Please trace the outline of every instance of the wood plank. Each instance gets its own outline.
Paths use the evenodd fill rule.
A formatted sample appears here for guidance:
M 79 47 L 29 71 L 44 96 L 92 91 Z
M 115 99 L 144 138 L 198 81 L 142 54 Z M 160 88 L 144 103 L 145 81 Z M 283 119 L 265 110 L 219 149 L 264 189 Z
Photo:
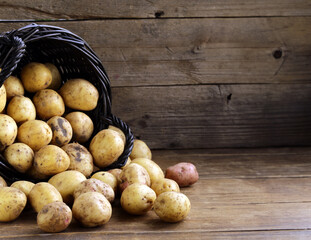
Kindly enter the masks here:
M 172 85 L 226 83 L 298 83 L 310 82 L 311 70 L 310 64 L 311 56 L 311 44 L 309 40 L 311 36 L 311 17 L 290 17 L 274 18 L 256 17 L 254 18 L 213 18 L 191 19 L 169 19 L 155 20 L 151 19 L 131 20 L 74 21 L 58 22 L 49 22 L 50 25 L 57 25 L 69 29 L 86 40 L 94 49 L 102 61 L 111 79 L 112 86 Z M 0 32 L 9 30 L 23 26 L 28 23 L 0 23 Z M 281 58 L 275 58 L 274 53 L 279 50 L 283 52 Z
M 306 145 L 311 141 L 310 128 L 311 116 L 309 112 L 311 100 L 311 84 L 293 84 L 272 85 L 266 84 L 260 85 L 255 84 L 251 85 L 203 85 L 197 86 L 193 85 L 185 86 L 142 87 L 136 88 L 128 87 L 112 88 L 113 101 L 112 106 L 114 113 L 130 125 L 135 135 L 139 138 L 146 141 L 151 148 L 203 148 L 236 147 L 293 146 Z
M 70 0 L 60 1 L 53 0 L 48 2 L 40 0 L 34 0 L 26 4 L 21 0 L 12 0 L 8 2 L 3 2 L 0 6 L 0 15 L 2 19 L 14 20 L 27 19 L 37 20 L 58 19 L 91 19 L 114 18 L 152 18 L 159 17 L 163 18 L 180 17 L 223 17 L 258 16 L 299 16 L 311 14 L 309 1 L 299 0 L 281 0 L 271 1 L 267 0 L 261 1 L 255 0 L 245 1 L 247 0 L 230 1 L 218 0 L 206 1 L 202 0 L 190 1 L 182 0 L 178 1 L 166 1 L 162 0 L 152 1 L 139 0 L 121 1 L 120 0 L 108 1 L 93 0 L 91 4 L 84 0 L 73 3 Z

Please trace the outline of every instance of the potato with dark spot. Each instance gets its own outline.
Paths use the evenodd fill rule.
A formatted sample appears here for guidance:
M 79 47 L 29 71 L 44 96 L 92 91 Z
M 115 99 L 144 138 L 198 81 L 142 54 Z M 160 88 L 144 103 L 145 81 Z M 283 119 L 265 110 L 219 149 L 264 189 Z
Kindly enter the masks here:
M 62 149 L 66 152 L 70 159 L 70 166 L 69 164 L 68 170 L 75 170 L 80 172 L 83 174 L 87 177 L 88 177 L 92 174 L 94 167 L 93 162 L 93 158 L 90 152 L 82 145 L 78 143 L 71 143 L 62 147 Z
M 32 167 L 33 163 L 34 153 L 32 149 L 27 145 L 23 143 L 13 143 L 13 144 L 7 147 L 4 152 L 4 156 L 8 163 L 12 166 L 19 172 L 24 173 L 26 172 Z
M 13 97 L 19 95 L 24 95 L 24 88 L 22 84 L 21 80 L 14 76 L 10 76 L 4 81 L 4 85 L 6 90 L 7 99 L 9 100 Z
M 171 179 L 172 179 L 177 182 L 180 187 L 184 187 L 189 186 L 197 182 L 199 178 L 199 175 L 196 168 L 192 163 L 182 162 L 173 166 L 167 167 L 165 177 Z
M 80 143 L 84 143 L 88 141 L 90 138 L 92 134 L 94 129 L 94 125 L 92 120 L 89 116 L 82 112 L 72 112 L 68 114 L 65 117 L 70 123 L 72 127 L 73 131 L 73 135 L 72 140 Z
M 58 201 L 63 202 L 62 197 L 58 190 L 52 185 L 46 182 L 40 182 L 36 184 L 35 184 L 28 195 L 30 203 L 33 208 L 36 212 L 40 212 L 43 207 L 47 204 Z
M 179 186 L 174 180 L 166 178 L 161 178 L 157 180 L 152 182 L 151 187 L 155 192 L 156 192 L 157 196 L 164 192 L 174 191 L 175 192 L 180 192 L 180 190 Z
M 6 147 L 14 143 L 15 139 L 17 135 L 17 125 L 13 118 L 5 114 L 0 114 L 0 151 L 1 151 Z
M 103 181 L 93 178 L 85 180 L 84 181 L 79 183 L 76 187 L 73 194 L 75 199 L 76 199 L 82 194 L 88 192 L 98 192 L 102 194 L 106 197 L 109 202 L 113 202 L 115 198 L 115 196 L 114 192 L 112 188 L 109 184 L 103 182 Z
M 145 214 L 150 210 L 152 209 L 154 202 L 156 198 L 156 194 L 151 188 L 146 185 L 138 183 L 134 183 L 130 185 L 122 192 L 122 193 L 120 202 L 123 209 L 127 212 L 134 215 L 141 215 Z
M 7 114 L 13 118 L 16 122 L 16 123 L 21 124 L 27 121 L 31 120 L 35 120 L 36 116 L 36 111 L 35 107 L 33 103 L 29 98 L 22 96 L 16 96 L 12 98 L 7 107 Z
M 35 62 L 31 62 L 26 65 L 22 68 L 21 74 L 21 78 L 24 88 L 29 92 L 33 93 L 46 88 L 50 85 L 52 80 L 52 76 L 51 72 L 44 64 Z
M 136 158 L 145 158 L 152 159 L 152 155 L 151 151 L 145 142 L 141 140 L 135 139 L 133 144 L 133 148 L 131 154 L 130 153 L 130 157 L 133 161 Z
M 7 96 L 5 87 L 3 84 L 0 88 L 0 112 L 2 112 L 5 108 L 7 100 Z
M 55 91 L 51 89 L 44 89 L 39 91 L 35 94 L 33 98 L 33 102 L 36 108 L 39 118 L 43 120 L 47 120 L 54 116 L 61 116 L 64 114 L 65 110 L 65 105 L 63 100 L 61 96 Z
M 72 220 L 72 213 L 71 209 L 64 203 L 62 202 L 53 202 L 44 206 L 38 214 L 37 217 L 37 224 L 40 229 L 46 232 L 57 233 L 55 232 L 60 232 L 64 230 L 68 227 Z
M 117 179 L 112 173 L 105 171 L 100 171 L 93 174 L 91 178 L 97 179 L 103 181 L 105 183 L 110 185 L 114 191 L 115 195 L 117 192 L 118 185 L 118 181 Z
M 165 192 L 160 194 L 157 198 L 154 203 L 154 209 L 155 213 L 159 216 L 160 219 L 166 222 L 177 222 L 181 221 L 186 218 L 191 208 L 190 200 L 188 198 L 185 194 L 176 192 Z
M 103 194 L 96 192 L 88 192 L 82 194 L 75 200 L 72 208 L 72 212 L 75 219 L 80 222 L 83 226 L 88 227 L 93 227 L 100 226 L 106 224 L 110 220 L 112 213 L 112 208 L 110 203 Z
M 27 202 L 27 200 L 26 196 L 23 192 L 16 188 L 10 187 L 3 187 L 1 188 L 0 189 L 0 222 L 9 222 L 14 220 L 17 219 L 25 207 Z
M 52 80 L 48 87 L 50 89 L 52 89 L 56 91 L 60 88 L 61 84 L 61 75 L 58 69 L 54 64 L 50 63 L 46 63 L 44 64 L 51 72 L 52 76 Z
M 50 127 L 52 131 L 52 137 L 51 144 L 61 147 L 67 144 L 71 141 L 73 133 L 72 127 L 71 126 L 68 120 L 62 117 L 58 116 L 54 116 L 47 121 L 47 123 Z
M 47 123 L 41 120 L 31 120 L 24 123 L 19 127 L 17 137 L 18 141 L 26 144 L 34 150 L 35 152 L 39 150 L 44 146 L 48 145 L 50 142 L 52 138 L 52 133 L 51 129 Z
M 7 184 L 3 177 L 0 176 L 0 188 L 5 187 L 7 187 Z

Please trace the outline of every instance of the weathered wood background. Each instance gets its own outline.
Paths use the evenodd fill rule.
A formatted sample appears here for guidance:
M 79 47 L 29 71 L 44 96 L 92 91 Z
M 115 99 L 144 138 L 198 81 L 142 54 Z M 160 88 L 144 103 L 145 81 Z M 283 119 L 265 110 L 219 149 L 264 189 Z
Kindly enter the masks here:
M 103 1 L 99 0 L 89 1 L 48 1 L 36 0 L 30 1 L 13 0 L 0 2 L 0 32 L 20 27 L 32 22 L 44 23 L 64 27 L 84 38 L 100 57 L 111 80 L 113 99 L 113 112 L 129 124 L 137 137 L 145 141 L 152 149 L 183 148 L 263 147 L 268 146 L 299 146 L 310 145 L 311 139 L 311 1 L 301 0 L 247 0 L 227 1 L 221 0 L 171 1 L 157 0 Z

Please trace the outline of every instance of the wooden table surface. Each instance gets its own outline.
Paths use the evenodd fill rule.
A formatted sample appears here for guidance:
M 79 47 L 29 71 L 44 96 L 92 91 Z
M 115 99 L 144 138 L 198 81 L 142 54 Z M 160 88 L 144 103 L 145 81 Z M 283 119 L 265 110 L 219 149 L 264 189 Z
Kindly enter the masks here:
M 164 169 L 170 165 L 183 161 L 192 162 L 197 166 L 201 179 L 191 187 L 181 189 L 190 199 L 192 206 L 191 212 L 183 222 L 173 224 L 161 222 L 153 211 L 143 216 L 133 216 L 126 213 L 121 209 L 118 200 L 113 205 L 113 212 L 111 220 L 104 226 L 95 228 L 83 228 L 74 220 L 67 230 L 61 233 L 53 234 L 44 233 L 36 226 L 36 214 L 30 209 L 23 212 L 19 219 L 10 223 L 0 223 L 0 239 L 111 239 L 159 239 L 163 237 L 167 239 L 247 239 L 311 239 L 311 148 L 265 148 L 261 149 L 235 149 L 201 150 L 161 150 L 153 151 L 153 159 Z

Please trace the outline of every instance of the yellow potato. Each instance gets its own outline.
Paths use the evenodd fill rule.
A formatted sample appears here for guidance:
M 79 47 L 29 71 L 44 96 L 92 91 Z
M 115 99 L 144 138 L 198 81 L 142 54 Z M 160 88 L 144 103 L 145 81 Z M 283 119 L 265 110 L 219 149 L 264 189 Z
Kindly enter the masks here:
M 72 127 L 73 131 L 73 135 L 72 140 L 80 143 L 84 143 L 88 141 L 93 133 L 94 127 L 93 123 L 90 117 L 84 113 L 82 112 L 72 112 L 68 114 L 65 117 L 70 123 Z
M 52 185 L 46 182 L 40 182 L 36 184 L 35 184 L 28 195 L 30 203 L 33 208 L 36 212 L 40 212 L 43 207 L 47 204 L 58 201 L 61 202 L 63 201 L 61 195 L 56 188 Z
M 12 118 L 9 116 L 4 114 L 0 114 L 0 150 L 2 150 L 6 147 L 14 143 L 15 139 L 17 135 L 17 127 L 16 123 L 13 118 Z
M 157 195 L 157 196 L 164 192 L 174 191 L 175 192 L 180 192 L 180 190 L 179 186 L 174 180 L 165 178 L 161 178 L 157 180 L 152 182 L 151 187 L 155 192 Z
M 24 88 L 22 84 L 21 80 L 16 77 L 12 76 L 11 76 L 4 81 L 4 85 L 6 90 L 7 99 L 9 100 L 15 96 L 20 95 L 24 95 Z
M 29 98 L 22 96 L 14 96 L 9 103 L 7 107 L 7 114 L 10 116 L 19 124 L 23 123 L 29 120 L 35 120 L 36 116 L 36 109 L 33 103 Z
M 86 178 L 83 174 L 79 172 L 74 170 L 69 170 L 71 171 L 66 171 L 59 173 L 55 175 L 49 179 L 48 183 L 52 184 L 60 193 L 62 196 L 64 202 L 68 204 L 72 204 L 74 199 L 73 194 L 75 189 L 79 186 L 81 182 L 82 182 L 87 179 Z
M 61 75 L 59 71 L 55 65 L 51 63 L 47 63 L 43 64 L 51 71 L 52 76 L 52 80 L 49 86 L 48 87 L 49 89 L 58 90 L 60 88 L 61 84 Z
M 93 85 L 88 81 L 84 79 L 70 79 L 61 87 L 60 92 L 60 93 L 64 100 L 66 106 L 75 110 L 88 111 L 92 110 L 96 108 L 99 95 L 98 91 L 94 85 Z
M 40 150 L 35 153 L 34 160 L 34 165 L 38 172 L 42 173 L 42 174 L 51 176 L 52 175 L 63 172 L 69 168 L 70 162 L 69 156 L 66 153 L 66 152 L 59 147 L 54 145 L 49 145 L 42 147 Z
M 72 138 L 73 132 L 72 128 L 68 120 L 62 117 L 58 116 L 54 116 L 47 121 L 47 123 L 50 127 L 52 131 L 52 137 L 51 144 L 56 145 L 60 147 L 65 145 L 69 143 Z
M 27 202 L 27 200 L 26 196 L 23 192 L 18 189 L 11 187 L 3 187 L 1 188 L 0 189 L 0 222 L 9 222 L 14 220 L 17 219 L 25 207 Z
M 103 168 L 108 166 L 114 162 L 119 158 L 122 153 L 124 149 L 124 144 L 121 137 L 120 136 L 116 131 L 108 129 L 104 129 L 97 133 L 92 140 L 90 144 L 89 149 L 94 159 L 94 164 L 100 168 Z
M 32 188 L 35 184 L 31 182 L 23 180 L 19 180 L 21 181 L 17 181 L 13 183 L 12 183 L 11 187 L 13 187 L 18 189 L 22 191 L 26 196 L 28 198 L 30 192 Z
M 103 181 L 105 183 L 110 185 L 114 191 L 115 195 L 117 192 L 118 185 L 118 181 L 117 179 L 112 173 L 105 171 L 101 171 L 94 174 L 93 174 L 91 178 L 97 179 Z
M 122 130 L 114 126 L 110 125 L 109 125 L 108 129 L 114 130 L 115 131 L 119 133 L 125 145 L 126 141 L 126 137 Z
M 60 232 L 64 230 L 68 227 L 72 220 L 72 212 L 71 210 L 65 203 L 61 202 L 53 202 L 44 206 L 38 214 L 37 217 L 37 224 L 40 229 L 46 232 L 52 232 L 50 233 Z
M 8 163 L 12 166 L 19 172 L 24 173 L 29 170 L 32 166 L 33 162 L 34 154 L 33 150 L 27 145 L 23 143 L 13 143 L 13 144 L 7 147 L 4 152 L 4 156 Z
M 127 187 L 122 193 L 120 203 L 121 201 L 121 205 L 124 210 L 131 214 L 137 215 L 141 215 L 145 214 L 150 210 L 152 209 L 154 202 L 156 198 L 156 193 L 149 187 L 145 185 L 137 183 L 134 183 Z
M 115 198 L 115 196 L 114 192 L 112 188 L 109 184 L 107 184 L 100 180 L 93 178 L 89 179 L 88 179 L 82 182 L 75 188 L 74 193 L 74 197 L 75 199 L 79 197 L 82 194 L 88 192 L 98 192 L 104 195 L 109 202 L 113 202 Z
M 66 152 L 70 159 L 70 164 L 68 168 L 68 170 L 76 170 L 88 177 L 92 174 L 94 167 L 93 162 L 93 158 L 90 152 L 84 146 L 79 144 L 80 143 L 71 143 L 62 147 L 62 149 Z
M 27 176 L 28 176 L 32 179 L 39 180 L 46 180 L 51 176 L 43 174 L 39 172 L 38 171 L 33 164 L 30 169 L 26 172 Z
M 159 216 L 160 219 L 166 222 L 178 222 L 186 218 L 191 208 L 190 200 L 189 200 L 187 196 L 182 193 L 174 192 L 162 192 L 157 198 L 154 203 L 154 209 L 155 213 Z
M 0 88 L 0 112 L 2 112 L 5 108 L 7 100 L 7 96 L 5 87 L 3 84 Z
M 0 188 L 5 187 L 7 187 L 7 184 L 3 177 L 0 176 Z
M 39 91 L 34 95 L 33 100 L 35 106 L 38 114 L 39 118 L 43 120 L 47 120 L 54 116 L 61 116 L 63 115 L 65 111 L 65 107 L 64 102 L 61 96 L 55 91 L 51 89 L 44 89 Z
M 129 156 L 126 163 L 123 167 L 120 168 L 123 169 L 129 165 L 132 161 L 131 160 Z
M 21 78 L 24 88 L 29 92 L 36 92 L 43 89 L 47 88 L 50 84 L 52 80 L 52 75 L 50 70 L 43 64 L 35 62 L 31 62 L 26 65 L 22 68 L 21 74 Z
M 51 129 L 47 123 L 41 120 L 31 120 L 24 123 L 19 127 L 17 137 L 18 141 L 26 144 L 30 147 L 35 151 L 37 151 L 48 144 L 49 144 L 52 138 L 52 133 Z
M 149 148 L 146 143 L 141 140 L 135 139 L 134 142 L 132 151 L 130 155 L 130 157 L 133 161 L 136 158 L 145 158 L 152 159 L 152 154 L 150 149 Z
M 75 219 L 80 222 L 83 226 L 88 227 L 94 227 L 103 225 L 109 221 L 111 217 L 112 213 L 112 208 L 110 203 L 103 194 L 96 192 L 88 192 L 81 195 L 75 200 L 72 208 L 72 212 Z
M 164 174 L 161 168 L 153 161 L 149 159 L 145 158 L 137 158 L 130 162 L 132 163 L 136 163 L 140 165 L 146 169 L 150 177 L 151 183 L 151 184 L 155 181 L 159 179 L 160 179 L 164 178 Z

